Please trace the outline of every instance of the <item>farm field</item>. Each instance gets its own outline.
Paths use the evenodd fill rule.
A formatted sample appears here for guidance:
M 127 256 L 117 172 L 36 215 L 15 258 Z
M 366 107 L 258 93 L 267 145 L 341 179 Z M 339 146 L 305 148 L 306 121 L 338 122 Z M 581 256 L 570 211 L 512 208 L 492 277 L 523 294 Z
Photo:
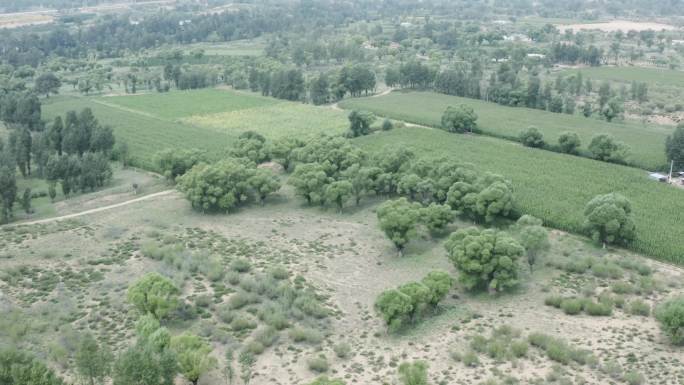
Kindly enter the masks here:
M 206 90 L 134 95 L 126 96 L 85 98 L 67 97 L 52 98 L 43 107 L 43 117 L 48 121 L 71 110 L 79 110 L 88 107 L 92 109 L 96 118 L 111 125 L 117 138 L 127 141 L 135 164 L 144 168 L 153 169 L 153 155 L 163 148 L 196 148 L 205 150 L 210 158 L 219 158 L 239 134 L 249 130 L 256 131 L 271 139 L 295 134 L 300 135 L 323 133 L 336 134 L 343 133 L 348 125 L 345 113 L 325 108 L 267 98 L 252 94 L 225 90 L 212 89 Z
M 620 67 L 602 66 L 600 67 L 588 67 L 580 69 L 566 70 L 561 73 L 569 75 L 575 74 L 580 71 L 584 76 L 594 80 L 607 80 L 625 82 L 633 82 L 631 81 L 644 82 L 653 85 L 684 87 L 684 71 L 654 68 L 636 67 Z
M 677 385 L 683 378 L 681 350 L 668 345 L 649 310 L 656 304 L 681 290 L 682 271 L 642 259 L 623 250 L 602 250 L 577 237 L 556 231 L 551 234 L 552 247 L 533 274 L 521 270 L 522 283 L 516 291 L 498 296 L 471 293 L 455 288 L 438 310 L 404 332 L 390 335 L 373 307 L 376 296 L 384 290 L 424 277 L 428 272 L 438 269 L 457 274 L 445 255 L 441 240 L 424 235 L 410 243 L 405 256 L 400 258 L 379 228 L 374 210 L 379 200 L 367 200 L 360 209 L 348 208 L 344 213 L 305 207 L 287 186 L 270 198 L 265 206 L 249 207 L 230 215 L 207 216 L 193 211 L 179 193 L 62 222 L 8 228 L 0 233 L 2 270 L 0 278 L 6 317 L 0 318 L 0 344 L 25 333 L 33 338 L 18 338 L 23 349 L 46 352 L 53 361 L 65 363 L 74 348 L 70 342 L 86 331 L 107 342 L 112 351 L 120 354 L 135 340 L 135 310 L 126 300 L 126 288 L 150 271 L 163 274 L 181 289 L 180 299 L 184 306 L 165 326 L 174 334 L 186 332 L 201 335 L 210 345 L 219 360 L 230 350 L 255 349 L 250 385 L 308 384 L 319 375 L 310 364 L 314 358 L 326 363 L 325 371 L 350 383 L 374 384 L 383 379 L 395 379 L 398 363 L 422 359 L 429 362 L 429 384 L 469 384 L 514 378 L 523 383 L 539 383 L 548 377 L 597 385 L 612 382 L 612 378 L 632 373 L 663 385 Z M 569 315 L 543 303 L 548 297 L 621 298 L 621 307 L 614 306 L 610 316 Z M 300 293 L 316 293 L 316 299 L 308 297 L 310 309 L 319 309 L 319 318 L 279 307 L 281 299 L 268 291 L 276 287 Z M 564 349 L 578 352 L 577 363 L 551 359 L 544 350 L 526 341 L 536 332 L 562 339 Z M 578 260 L 608 263 L 614 271 L 609 278 L 590 271 L 565 271 L 567 264 Z M 204 374 L 200 384 L 226 383 L 222 365 Z M 280 315 L 289 310 L 287 323 L 274 331 L 269 313 Z M 629 304 L 642 302 L 647 314 L 632 314 Z M 635 291 L 619 296 L 612 292 L 619 287 L 633 287 Z M 254 301 L 241 306 L 238 298 L 250 297 Z M 465 222 L 457 222 L 451 230 L 470 225 Z M 639 266 L 646 276 L 637 275 L 633 266 Z M 509 355 L 513 344 L 518 347 L 514 356 Z M 268 345 L 259 347 L 257 341 L 268 341 Z M 97 310 L 104 302 L 108 310 Z
M 544 136 L 544 140 L 548 143 L 555 144 L 561 133 L 568 131 L 578 133 L 582 143 L 581 150 L 585 151 L 593 136 L 597 134 L 611 134 L 631 147 L 631 151 L 627 161 L 636 166 L 650 170 L 663 167 L 665 163 L 664 145 L 666 137 L 671 133 L 672 129 L 664 126 L 648 125 L 644 126 L 632 123 L 608 123 L 600 120 L 517 107 L 508 107 L 484 101 L 429 92 L 393 92 L 387 96 L 352 99 L 341 102 L 340 106 L 346 109 L 365 109 L 380 115 L 413 123 L 435 127 L 441 126 L 441 116 L 448 106 L 465 104 L 473 108 L 478 116 L 478 127 L 486 134 L 515 140 L 520 132 L 530 126 L 536 126 Z
M 516 143 L 489 137 L 451 134 L 437 129 L 407 127 L 355 139 L 358 144 L 370 151 L 386 147 L 404 146 L 413 149 L 415 153 L 431 157 L 449 157 L 473 164 L 480 170 L 498 173 L 512 180 L 515 198 L 520 210 L 543 219 L 546 225 L 574 232 L 581 232 L 584 205 L 596 195 L 617 192 L 629 198 L 632 202 L 635 220 L 638 225 L 637 238 L 632 247 L 642 253 L 672 262 L 683 263 L 684 240 L 684 191 L 648 179 L 646 173 L 638 169 L 540 150 L 526 148 Z

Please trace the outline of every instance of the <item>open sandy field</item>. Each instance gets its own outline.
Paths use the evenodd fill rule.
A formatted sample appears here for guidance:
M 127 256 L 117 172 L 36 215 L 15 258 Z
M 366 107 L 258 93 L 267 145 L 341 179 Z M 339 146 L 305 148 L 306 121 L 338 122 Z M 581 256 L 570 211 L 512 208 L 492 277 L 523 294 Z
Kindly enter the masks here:
M 24 26 L 44 24 L 52 23 L 54 21 L 54 17 L 47 13 L 43 12 L 24 12 L 22 13 L 14 13 L 0 14 L 0 29 L 7 28 L 16 28 Z

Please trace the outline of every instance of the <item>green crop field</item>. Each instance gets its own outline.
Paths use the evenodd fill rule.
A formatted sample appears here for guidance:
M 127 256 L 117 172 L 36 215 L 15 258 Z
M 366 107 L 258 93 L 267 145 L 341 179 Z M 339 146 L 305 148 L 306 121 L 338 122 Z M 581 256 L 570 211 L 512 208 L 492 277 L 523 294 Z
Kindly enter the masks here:
M 654 68 L 632 67 L 618 67 L 603 66 L 599 67 L 594 67 L 584 68 L 580 70 L 585 78 L 587 77 L 593 80 L 606 80 L 628 82 L 636 81 L 667 86 L 671 86 L 684 87 L 684 71 L 671 70 Z M 568 75 L 573 74 L 578 72 L 578 70 L 567 70 L 562 72 Z
M 156 93 L 99 98 L 99 100 L 108 104 L 113 104 L 158 117 L 164 119 L 176 119 L 190 116 L 232 111 L 248 108 L 267 106 L 279 103 L 278 100 L 245 93 L 239 93 L 226 90 L 214 89 L 201 89 L 203 90 L 179 91 L 164 93 Z
M 441 123 L 441 116 L 447 107 L 462 104 L 470 105 L 478 114 L 478 124 L 485 134 L 508 138 L 517 138 L 520 131 L 530 126 L 537 126 L 548 143 L 555 144 L 560 134 L 567 131 L 576 132 L 580 137 L 584 151 L 594 135 L 605 133 L 613 135 L 630 146 L 631 152 L 628 160 L 631 164 L 646 169 L 655 169 L 665 165 L 664 142 L 673 129 L 662 126 L 627 123 L 609 123 L 595 119 L 590 119 L 574 115 L 561 114 L 532 109 L 503 106 L 479 100 L 458 97 L 429 92 L 394 92 L 386 96 L 350 99 L 343 101 L 339 106 L 349 109 L 365 109 L 380 115 L 428 126 L 439 127 Z
M 230 143 L 232 137 L 224 133 L 177 123 L 142 114 L 138 114 L 83 98 L 55 98 L 43 106 L 43 119 L 50 121 L 57 115 L 63 115 L 70 110 L 80 110 L 87 107 L 91 108 L 101 123 L 112 125 L 116 138 L 125 140 L 128 144 L 134 164 L 147 168 L 153 168 L 152 162 L 154 153 L 165 148 L 200 148 L 206 150 L 210 156 L 219 156 Z
M 380 148 L 403 146 L 413 149 L 416 154 L 425 154 L 431 157 L 449 157 L 474 164 L 478 170 L 498 173 L 510 179 L 514 185 L 516 203 L 523 212 L 543 218 L 547 225 L 574 232 L 581 232 L 584 205 L 595 195 L 616 192 L 623 194 L 631 200 L 638 229 L 638 238 L 631 247 L 640 252 L 668 261 L 684 262 L 684 191 L 648 179 L 646 172 L 638 169 L 581 158 L 542 150 L 526 148 L 516 143 L 491 137 L 453 134 L 441 130 L 405 127 L 356 139 L 358 144 L 369 150 L 376 150 Z
M 349 128 L 345 113 L 324 107 L 316 107 L 299 103 L 281 102 L 274 105 L 230 111 L 206 115 L 196 115 L 180 120 L 186 123 L 236 135 L 247 130 L 254 130 L 270 138 L 276 138 L 294 135 L 301 135 L 322 133 L 335 134 L 340 134 Z
M 116 137 L 127 141 L 135 164 L 145 168 L 153 168 L 153 156 L 157 151 L 167 148 L 201 148 L 212 158 L 220 157 L 239 134 L 248 130 L 256 131 L 271 139 L 292 135 L 300 136 L 319 133 L 339 134 L 344 132 L 348 125 L 345 113 L 327 108 L 283 101 L 252 94 L 225 90 L 209 89 L 203 90 L 110 97 L 79 98 L 75 97 L 52 97 L 43 107 L 43 118 L 48 121 L 71 110 L 80 110 L 89 106 L 101 123 L 112 125 Z

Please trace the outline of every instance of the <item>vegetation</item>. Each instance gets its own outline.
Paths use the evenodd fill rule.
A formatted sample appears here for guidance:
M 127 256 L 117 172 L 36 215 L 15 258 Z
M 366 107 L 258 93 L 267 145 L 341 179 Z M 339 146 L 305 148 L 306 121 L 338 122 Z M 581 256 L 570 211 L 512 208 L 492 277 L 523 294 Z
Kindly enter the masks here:
M 606 244 L 623 244 L 628 243 L 635 238 L 635 226 L 632 215 L 631 203 L 624 196 L 614 193 L 597 196 L 590 201 L 585 208 L 585 227 L 590 236 L 596 241 L 603 243 L 604 248 Z
M 662 330 L 670 339 L 673 344 L 678 345 L 684 344 L 684 298 L 680 296 L 666 301 L 658 305 L 655 310 L 655 317 L 660 323 Z

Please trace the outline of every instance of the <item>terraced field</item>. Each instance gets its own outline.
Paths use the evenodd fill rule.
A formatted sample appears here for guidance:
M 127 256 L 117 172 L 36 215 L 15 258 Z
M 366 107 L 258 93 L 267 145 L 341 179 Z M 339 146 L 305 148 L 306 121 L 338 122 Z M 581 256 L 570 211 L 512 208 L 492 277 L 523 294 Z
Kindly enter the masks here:
M 516 143 L 491 137 L 451 134 L 441 130 L 407 127 L 364 137 L 356 140 L 358 144 L 371 151 L 386 147 L 404 146 L 413 149 L 415 153 L 433 157 L 448 157 L 474 164 L 478 170 L 497 172 L 513 181 L 515 199 L 520 210 L 544 219 L 546 225 L 574 232 L 581 232 L 584 205 L 595 195 L 616 192 L 623 194 L 631 200 L 638 229 L 637 239 L 631 247 L 639 252 L 668 261 L 684 262 L 684 191 L 648 179 L 645 172 L 638 169 L 524 147 Z
M 442 113 L 449 106 L 464 104 L 471 106 L 478 114 L 478 124 L 485 134 L 516 140 L 520 131 L 530 126 L 537 126 L 548 143 L 555 144 L 561 133 L 568 131 L 575 132 L 580 136 L 584 152 L 594 135 L 604 133 L 611 134 L 631 147 L 631 154 L 628 161 L 638 167 L 651 170 L 661 167 L 666 163 L 664 152 L 665 138 L 671 133 L 672 128 L 662 126 L 627 123 L 609 123 L 599 120 L 526 108 L 508 107 L 483 101 L 429 92 L 394 92 L 385 96 L 344 100 L 339 106 L 348 109 L 365 109 L 380 115 L 402 120 L 413 123 L 436 127 L 440 126 Z

